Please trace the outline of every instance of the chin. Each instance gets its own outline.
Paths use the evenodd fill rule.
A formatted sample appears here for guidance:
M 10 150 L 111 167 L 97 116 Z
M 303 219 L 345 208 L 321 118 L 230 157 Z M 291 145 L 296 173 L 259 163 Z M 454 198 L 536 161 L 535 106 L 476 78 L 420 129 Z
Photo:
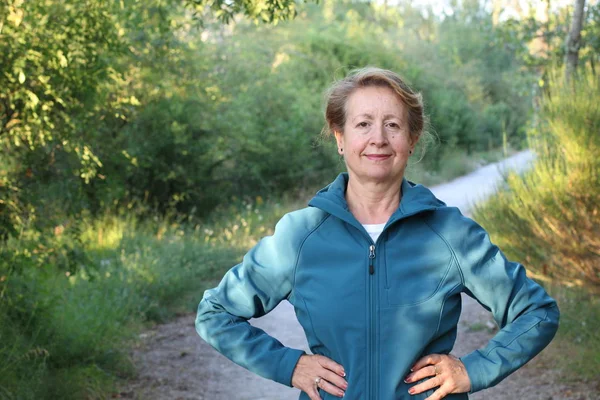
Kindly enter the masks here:
M 390 171 L 366 171 L 362 176 L 371 181 L 384 182 L 398 181 L 399 183 L 402 179 L 403 174 L 393 173 Z

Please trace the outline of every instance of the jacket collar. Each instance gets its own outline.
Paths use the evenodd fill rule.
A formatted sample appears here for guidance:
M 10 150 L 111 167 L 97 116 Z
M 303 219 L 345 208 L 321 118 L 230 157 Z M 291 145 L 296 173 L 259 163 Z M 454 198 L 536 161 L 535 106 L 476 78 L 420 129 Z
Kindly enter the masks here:
M 330 184 L 319 191 L 310 201 L 308 205 L 319 208 L 353 225 L 362 230 L 362 226 L 351 213 L 349 210 L 345 195 L 349 177 L 347 172 L 343 172 Z M 401 200 L 398 208 L 392 215 L 385 226 L 384 230 L 391 224 L 398 220 L 424 211 L 436 209 L 445 206 L 445 203 L 436 198 L 430 190 L 421 185 L 413 183 L 403 178 L 401 185 Z

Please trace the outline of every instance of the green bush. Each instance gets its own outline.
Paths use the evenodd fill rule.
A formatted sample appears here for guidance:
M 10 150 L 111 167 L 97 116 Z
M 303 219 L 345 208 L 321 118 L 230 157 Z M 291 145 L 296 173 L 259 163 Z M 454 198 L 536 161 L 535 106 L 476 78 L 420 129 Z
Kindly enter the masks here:
M 229 196 L 280 195 L 290 190 L 326 184 L 342 167 L 332 146 L 316 144 L 323 122 L 321 93 L 332 81 L 354 68 L 373 65 L 397 71 L 425 95 L 426 109 L 442 145 L 432 148 L 423 161 L 423 167 L 434 175 L 443 169 L 444 153 L 491 151 L 506 140 L 517 149 L 529 111 L 532 75 L 519 70 L 513 48 L 499 45 L 506 33 L 493 25 L 490 14 L 481 9 L 456 10 L 455 16 L 441 21 L 416 9 L 345 1 L 302 5 L 297 18 L 271 27 L 239 21 L 227 27 L 208 20 L 200 29 L 187 12 L 169 2 L 152 1 L 145 6 L 126 1 L 122 7 L 104 5 L 75 25 L 74 15 L 81 12 L 81 4 L 48 2 L 41 5 L 4 6 L 10 21 L 3 31 L 4 43 L 19 42 L 19 47 L 10 46 L 4 57 L 6 88 L 0 96 L 9 100 L 12 92 L 26 98 L 29 90 L 41 100 L 36 106 L 13 102 L 25 119 L 14 119 L 8 110 L 0 110 L 4 130 L 11 133 L 0 138 L 0 148 L 11 157 L 1 161 L 0 195 L 8 197 L 0 206 L 8 211 L 0 216 L 0 235 L 18 235 L 19 224 L 29 221 L 44 229 L 87 210 L 93 214 L 135 201 L 151 205 L 149 213 L 173 210 L 183 214 L 206 215 Z M 47 22 L 42 31 L 32 22 L 47 15 L 61 14 L 61 24 Z M 89 23 L 95 27 L 63 50 L 61 44 Z M 38 42 L 42 55 L 34 55 L 26 49 Z M 97 72 L 92 79 L 82 79 L 91 64 Z M 98 37 L 111 39 L 98 48 Z M 36 139 L 24 146 L 28 132 Z M 67 65 L 57 54 L 59 49 L 67 59 Z M 22 22 L 14 20 L 22 12 Z
M 490 233 L 494 241 L 513 258 L 525 263 L 529 276 L 551 284 L 550 292 L 557 299 L 561 312 L 561 323 L 553 355 L 562 367 L 563 375 L 570 380 L 594 380 L 600 367 L 598 295 L 600 291 L 600 162 L 600 78 L 588 67 L 582 67 L 580 74 L 569 83 L 565 82 L 561 71 L 555 71 L 542 98 L 538 125 L 531 132 L 529 138 L 531 148 L 537 153 L 537 159 L 532 169 L 522 175 L 511 174 L 507 177 L 506 188 L 483 204 L 475 207 L 474 216 Z
M 129 114 L 122 128 L 92 136 L 93 147 L 103 163 L 102 177 L 78 191 L 84 195 L 84 206 L 94 210 L 135 199 L 147 202 L 160 212 L 173 209 L 182 214 L 206 215 L 226 198 L 236 195 L 252 197 L 266 193 L 276 196 L 300 188 L 324 185 L 342 166 L 333 147 L 317 141 L 323 122 L 321 94 L 330 83 L 354 68 L 373 65 L 398 71 L 423 94 L 433 130 L 440 139 L 441 145 L 430 149 L 422 164 L 434 175 L 444 169 L 442 162 L 457 152 L 471 153 L 498 149 L 506 140 L 519 149 L 523 125 L 528 118 L 530 91 L 522 89 L 532 83 L 531 75 L 519 71 L 510 49 L 491 45 L 501 39 L 486 13 L 475 16 L 468 14 L 445 22 L 429 21 L 422 15 L 407 16 L 399 9 L 347 2 L 327 2 L 322 5 L 305 5 L 297 18 L 274 26 L 258 26 L 241 21 L 230 28 L 209 25 L 199 36 L 179 15 L 180 26 L 172 33 L 152 39 L 167 45 L 156 49 L 135 41 L 142 55 L 137 57 L 130 73 L 139 78 L 131 93 L 139 103 Z M 437 42 L 421 37 L 402 25 L 408 18 L 429 25 Z M 465 170 L 469 162 L 455 171 Z M 451 51 L 458 48 L 459 58 Z
M 600 202 L 600 135 L 600 79 L 587 67 L 570 83 L 565 83 L 559 72 L 555 73 L 543 96 L 538 126 L 530 133 L 530 146 L 538 155 L 535 167 L 521 176 L 512 173 L 507 179 L 508 188 L 475 209 L 475 215 L 497 239 L 503 249 L 507 249 L 516 258 L 527 262 L 530 272 L 543 279 L 557 281 L 567 285 L 584 286 L 595 291 L 600 291 L 600 262 L 596 249 L 600 248 L 600 214 L 597 209 Z

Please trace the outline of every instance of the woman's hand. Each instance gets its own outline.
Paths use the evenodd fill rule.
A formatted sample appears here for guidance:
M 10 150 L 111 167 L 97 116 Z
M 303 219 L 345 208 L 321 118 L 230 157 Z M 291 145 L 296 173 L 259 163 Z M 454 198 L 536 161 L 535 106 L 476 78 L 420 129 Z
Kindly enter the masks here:
M 325 356 L 317 355 L 303 355 L 300 358 L 294 370 L 292 378 L 292 385 L 308 394 L 311 400 L 320 400 L 320 396 L 318 392 L 319 388 L 337 397 L 343 397 L 344 393 L 347 388 L 347 381 L 342 377 L 346 376 L 343 367 Z
M 427 377 L 433 377 L 426 381 L 412 387 L 409 391 L 410 394 L 418 394 L 433 388 L 438 387 L 436 391 L 425 400 L 438 400 L 443 399 L 447 394 L 469 392 L 471 387 L 471 383 L 465 367 L 461 360 L 452 355 L 436 354 L 431 354 L 420 359 L 415 363 L 410 374 L 406 377 L 405 382 L 409 383 L 418 381 Z

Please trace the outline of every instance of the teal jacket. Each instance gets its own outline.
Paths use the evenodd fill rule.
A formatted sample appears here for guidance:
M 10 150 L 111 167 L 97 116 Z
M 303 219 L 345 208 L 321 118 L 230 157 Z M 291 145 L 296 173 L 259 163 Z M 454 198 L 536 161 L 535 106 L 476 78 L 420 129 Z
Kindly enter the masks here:
M 486 231 L 454 207 L 448 207 L 423 186 L 403 180 L 401 202 L 375 244 L 349 210 L 344 197 L 348 176 L 344 173 L 310 200 L 309 207 L 285 215 L 277 224 L 273 236 L 264 238 L 244 256 L 243 261 L 227 272 L 217 287 L 206 291 L 198 308 L 196 328 L 200 336 L 216 349 L 234 362 L 264 377 L 289 386 L 295 366 L 303 351 L 285 347 L 276 339 L 248 323 L 248 319 L 263 316 L 285 299 L 292 304 L 306 335 L 312 352 L 331 358 L 345 368 L 348 384 L 345 398 L 355 400 L 425 399 L 433 390 L 412 396 L 406 391 L 417 383 L 405 384 L 403 380 L 416 360 L 431 353 L 449 354 L 455 342 L 463 292 L 474 298 L 491 312 L 500 329 L 485 347 L 462 357 L 472 385 L 471 393 L 493 386 L 535 356 L 551 341 L 558 327 L 559 311 L 555 302 L 542 287 L 527 277 L 523 266 L 507 260 L 499 249 L 491 243 Z M 468 399 L 468 393 L 449 395 L 446 399 Z M 322 399 L 335 399 L 330 395 L 321 391 Z M 303 392 L 300 399 L 309 399 Z

